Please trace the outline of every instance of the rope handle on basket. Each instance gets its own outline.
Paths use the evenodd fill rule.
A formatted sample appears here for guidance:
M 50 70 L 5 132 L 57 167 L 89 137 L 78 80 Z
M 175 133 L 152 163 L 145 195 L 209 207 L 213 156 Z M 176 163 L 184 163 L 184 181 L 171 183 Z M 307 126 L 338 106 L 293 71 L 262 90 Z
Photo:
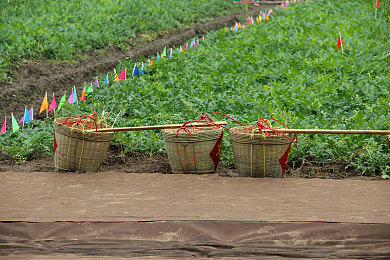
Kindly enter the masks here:
M 276 129 L 271 127 L 270 123 L 270 119 L 271 120 L 275 121 L 281 124 L 285 127 L 289 129 L 291 128 L 287 126 L 287 125 L 278 120 L 271 117 L 258 117 L 258 123 L 254 125 L 247 128 L 244 132 L 245 134 L 248 130 L 252 129 L 254 131 L 257 129 L 253 129 L 257 127 L 259 131 L 263 133 L 268 136 L 269 135 L 270 135 L 267 131 L 263 131 L 267 129 L 273 131 L 277 136 L 282 135 L 291 141 L 295 146 L 298 150 L 298 139 L 296 134 L 294 132 L 295 139 L 294 141 L 291 137 Z
M 199 119 L 197 120 L 193 120 L 185 122 L 177 131 L 176 136 L 177 138 L 178 133 L 182 130 L 183 130 L 188 133 L 192 137 L 191 131 L 187 128 L 187 124 L 191 126 L 195 129 L 202 130 L 214 130 L 218 128 L 223 128 L 228 130 L 231 131 L 230 129 L 222 125 L 216 124 L 210 114 L 211 113 L 222 115 L 227 117 L 240 124 L 244 126 L 248 126 L 231 117 L 223 113 L 212 111 L 205 111 L 203 112 L 202 112 Z M 211 128 L 201 128 L 197 127 L 191 123 L 202 123 L 208 125 L 213 127 Z
M 196 129 L 203 130 L 213 130 L 217 128 L 223 128 L 231 131 L 230 129 L 224 126 L 215 123 L 213 119 L 210 114 L 210 113 L 222 115 L 227 117 L 231 119 L 237 123 L 247 127 L 247 125 L 242 123 L 235 119 L 223 113 L 212 111 L 204 111 L 198 120 L 189 121 L 183 124 L 177 131 L 175 137 L 177 137 L 180 131 L 183 130 L 189 134 L 192 137 L 191 131 L 186 127 L 189 125 Z M 298 150 L 298 139 L 296 134 L 294 134 L 295 140 L 290 137 L 282 132 L 274 128 L 272 128 L 269 122 L 271 120 L 275 121 L 287 128 L 290 129 L 287 125 L 276 119 L 271 117 L 258 117 L 258 123 L 252 126 L 250 126 L 243 132 L 245 133 L 249 130 L 256 127 L 262 132 L 266 135 L 270 134 L 266 131 L 262 131 L 267 129 L 272 130 L 277 136 L 282 135 L 291 141 L 295 146 Z M 212 126 L 212 128 L 200 128 L 193 125 L 194 122 L 200 123 L 204 123 L 204 124 Z
M 84 115 L 80 117 L 76 115 L 73 115 L 66 118 L 64 122 L 57 124 L 60 125 L 66 125 L 71 126 L 72 130 L 73 128 L 74 130 L 75 126 L 81 125 L 82 131 L 84 131 L 84 126 L 88 121 L 89 119 L 89 130 L 91 130 L 94 122 L 96 131 L 97 131 L 97 123 L 95 119 L 95 117 L 98 117 L 97 113 L 95 112 L 90 115 Z M 76 120 L 72 121 L 67 121 L 71 119 L 72 118 L 76 118 Z M 86 118 L 83 123 L 82 120 L 85 118 Z

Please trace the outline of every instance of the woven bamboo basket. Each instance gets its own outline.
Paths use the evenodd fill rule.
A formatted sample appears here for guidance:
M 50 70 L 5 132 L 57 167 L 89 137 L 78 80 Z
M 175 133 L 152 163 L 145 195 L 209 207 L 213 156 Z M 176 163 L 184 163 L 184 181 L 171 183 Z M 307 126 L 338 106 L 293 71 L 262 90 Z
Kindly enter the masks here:
M 171 168 L 173 173 L 215 173 L 219 163 L 221 150 L 223 131 L 221 128 L 213 130 L 201 130 L 189 128 L 191 132 L 192 138 L 186 131 L 180 131 L 176 138 L 177 129 L 167 129 L 162 131 Z
M 271 134 L 267 136 L 256 130 L 252 138 L 251 135 L 253 131 L 249 130 L 245 133 L 243 132 L 249 127 L 236 127 L 231 129 L 230 136 L 233 152 L 235 166 L 237 169 L 239 176 L 248 177 L 281 177 L 283 172 L 279 160 L 284 154 L 288 148 L 291 142 L 289 139 L 282 135 Z
M 57 146 L 54 155 L 55 171 L 67 171 L 90 172 L 94 172 L 99 169 L 107 153 L 111 141 L 116 133 L 112 132 L 86 132 L 70 126 L 60 125 L 59 124 L 64 122 L 67 118 L 57 118 L 54 122 L 54 136 Z M 97 123 L 97 128 L 106 128 L 107 124 L 101 123 Z M 93 125 L 95 127 L 94 122 Z

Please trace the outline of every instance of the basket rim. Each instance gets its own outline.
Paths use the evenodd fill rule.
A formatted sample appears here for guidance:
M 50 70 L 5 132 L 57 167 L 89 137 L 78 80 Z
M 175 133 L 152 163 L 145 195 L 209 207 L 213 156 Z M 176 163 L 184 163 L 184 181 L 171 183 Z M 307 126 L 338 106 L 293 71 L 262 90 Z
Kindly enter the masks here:
M 197 131 L 191 131 L 191 136 L 188 132 L 184 131 L 180 131 L 178 135 L 176 136 L 177 129 L 164 129 L 162 132 L 165 142 L 172 143 L 170 142 L 177 143 L 195 143 L 216 140 L 223 134 L 223 130 L 222 128 L 218 128 L 213 130 L 200 130 L 194 129 Z
M 189 126 L 190 127 L 185 127 L 192 132 L 197 133 L 202 132 L 206 132 L 206 131 L 210 132 L 214 131 L 218 131 L 222 130 L 222 128 L 218 128 L 212 129 L 206 128 L 209 126 L 204 127 L 206 129 L 200 129 L 203 127 L 198 127 L 196 128 Z M 171 128 L 169 129 L 162 129 L 162 131 L 170 134 L 171 133 L 175 133 L 181 128 Z M 182 133 L 187 133 L 187 132 L 183 130 L 184 131 L 180 131 L 179 134 Z
M 249 135 L 253 134 L 252 133 L 252 131 L 247 131 L 249 132 L 244 133 L 244 129 L 245 130 L 249 128 L 249 126 L 240 126 L 238 127 L 234 127 L 230 129 L 229 133 L 232 134 Z M 268 134 L 267 137 L 277 137 L 284 136 L 279 134 L 279 135 L 274 132 L 269 132 L 269 136 Z M 259 129 L 255 128 L 255 132 L 254 135 L 257 136 L 261 136 L 266 132 L 261 132 Z M 272 128 L 276 130 L 283 128 L 278 127 Z M 291 136 L 292 136 L 292 134 L 288 133 L 284 135 Z
M 63 118 L 56 118 L 53 123 L 53 132 L 54 130 L 56 136 L 61 135 L 78 139 L 83 139 L 98 142 L 111 142 L 115 134 L 115 132 L 104 132 L 88 131 L 84 131 L 80 129 L 76 128 L 73 128 L 73 130 L 70 126 L 64 125 L 60 125 L 57 119 L 65 119 Z M 107 125 L 103 123 L 103 127 L 98 127 L 98 129 L 103 128 Z

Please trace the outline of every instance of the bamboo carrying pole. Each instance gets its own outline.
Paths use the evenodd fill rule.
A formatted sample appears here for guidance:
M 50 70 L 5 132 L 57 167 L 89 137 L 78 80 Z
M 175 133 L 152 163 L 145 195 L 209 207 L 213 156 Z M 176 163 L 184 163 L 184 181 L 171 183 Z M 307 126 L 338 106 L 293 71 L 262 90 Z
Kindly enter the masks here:
M 134 131 L 147 130 L 166 129 L 172 129 L 179 128 L 184 124 L 172 124 L 168 125 L 157 125 L 149 126 L 129 127 L 112 128 L 108 128 L 96 129 L 88 130 L 86 131 L 93 132 L 110 132 L 129 131 Z M 203 123 L 192 123 L 193 126 L 199 127 L 206 126 L 210 126 L 210 125 Z M 225 121 L 218 121 L 213 123 L 221 125 L 225 125 L 228 123 Z M 187 125 L 190 126 L 192 125 Z
M 349 130 L 329 129 L 288 129 L 282 128 L 277 130 L 284 133 L 309 134 L 361 134 L 380 135 L 390 135 L 390 130 Z M 265 129 L 265 131 L 269 132 L 273 132 L 275 131 L 269 129 Z
M 329 129 L 293 129 L 281 128 L 277 130 L 284 133 L 307 134 L 359 134 L 380 135 L 390 135 L 390 130 L 351 130 Z M 152 130 L 161 129 L 170 129 L 179 128 L 184 124 L 170 124 L 168 125 L 159 125 L 147 126 L 129 127 L 111 128 L 107 128 L 97 129 L 97 132 L 107 132 L 130 131 Z M 206 126 L 210 126 L 204 123 L 192 123 L 192 125 L 199 127 Z M 218 121 L 214 124 L 223 125 L 227 125 L 227 121 Z M 273 132 L 275 131 L 269 129 L 265 129 L 262 131 Z M 87 131 L 96 132 L 96 129 L 87 130 Z

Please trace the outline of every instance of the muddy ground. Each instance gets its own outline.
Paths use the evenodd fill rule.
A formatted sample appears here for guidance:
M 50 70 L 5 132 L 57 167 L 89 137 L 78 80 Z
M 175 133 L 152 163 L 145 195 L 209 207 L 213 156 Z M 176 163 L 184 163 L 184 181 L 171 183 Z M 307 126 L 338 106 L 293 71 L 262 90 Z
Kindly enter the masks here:
M 119 147 L 115 146 L 111 146 L 105 159 L 99 171 L 104 172 L 148 173 L 171 173 L 171 169 L 167 155 L 158 153 L 150 155 L 140 152 L 130 152 L 122 155 Z M 305 161 L 300 165 L 294 167 L 291 165 L 287 165 L 285 177 L 321 178 L 340 179 L 348 178 L 355 179 L 380 180 L 380 176 L 374 177 L 364 176 L 358 171 L 352 168 L 346 168 L 348 162 L 340 160 L 326 163 L 317 163 L 310 161 Z M 34 157 L 27 161 L 22 163 L 18 163 L 6 152 L 2 151 L 0 154 L 0 172 L 6 172 L 10 171 L 21 172 L 54 172 L 55 170 L 53 157 L 48 156 L 41 158 Z M 220 164 L 216 172 L 217 175 L 229 177 L 238 177 L 237 169 L 232 165 L 228 166 Z

